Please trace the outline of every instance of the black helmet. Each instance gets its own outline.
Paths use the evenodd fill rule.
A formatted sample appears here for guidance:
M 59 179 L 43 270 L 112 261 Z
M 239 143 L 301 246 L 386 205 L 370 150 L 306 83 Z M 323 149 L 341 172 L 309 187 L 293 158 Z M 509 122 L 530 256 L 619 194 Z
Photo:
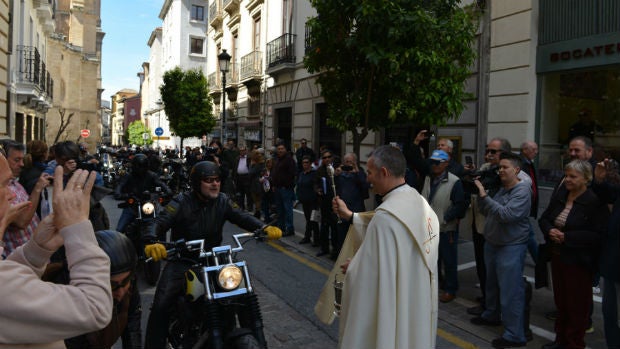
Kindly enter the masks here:
M 138 174 L 145 174 L 148 170 L 149 166 L 149 162 L 148 158 L 145 154 L 139 153 L 134 156 L 132 160 L 132 171 Z
M 200 192 L 200 183 L 203 178 L 215 176 L 220 176 L 220 169 L 218 165 L 213 162 L 209 161 L 202 161 L 195 164 L 192 168 L 190 174 L 190 180 L 193 190 Z
M 109 256 L 111 264 L 111 275 L 114 275 L 129 271 L 133 271 L 135 269 L 137 262 L 137 255 L 133 244 L 129 238 L 123 234 L 119 232 L 111 230 L 102 230 L 95 232 L 96 240 L 103 251 Z

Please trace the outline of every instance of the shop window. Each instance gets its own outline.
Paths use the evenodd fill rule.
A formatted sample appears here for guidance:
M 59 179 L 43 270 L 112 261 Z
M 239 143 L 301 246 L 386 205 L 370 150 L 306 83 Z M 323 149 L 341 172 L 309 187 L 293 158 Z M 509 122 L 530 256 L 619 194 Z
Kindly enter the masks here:
M 598 161 L 609 156 L 619 161 L 620 157 L 620 68 L 607 68 L 609 69 L 586 70 L 545 74 L 543 78 L 541 118 L 540 119 L 539 184 L 553 186 L 562 178 L 564 165 L 570 161 L 567 152 L 569 139 L 575 136 L 586 136 L 592 139 L 594 144 L 594 156 Z

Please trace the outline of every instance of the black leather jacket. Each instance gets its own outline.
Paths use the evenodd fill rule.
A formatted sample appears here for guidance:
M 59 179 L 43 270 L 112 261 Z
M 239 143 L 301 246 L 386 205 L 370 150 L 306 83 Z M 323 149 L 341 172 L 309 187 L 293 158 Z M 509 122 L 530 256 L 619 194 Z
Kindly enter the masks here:
M 211 248 L 220 245 L 222 240 L 222 231 L 224 223 L 228 221 L 248 231 L 253 231 L 264 226 L 265 224 L 251 214 L 240 209 L 226 194 L 220 193 L 218 198 L 202 201 L 193 191 L 179 194 L 168 204 L 156 219 L 155 223 L 144 237 L 146 243 L 156 240 L 165 240 L 165 233 L 171 228 L 171 240 L 175 241 L 182 238 L 186 240 L 205 239 L 205 248 Z
M 128 174 L 122 177 L 115 188 L 114 197 L 117 200 L 124 200 L 130 195 L 141 195 L 144 191 L 155 192 L 155 187 L 160 187 L 162 195 L 168 196 L 172 195 L 172 192 L 166 184 L 162 181 L 160 179 L 158 175 L 151 171 L 147 171 L 144 176 L 137 176 L 133 174 Z

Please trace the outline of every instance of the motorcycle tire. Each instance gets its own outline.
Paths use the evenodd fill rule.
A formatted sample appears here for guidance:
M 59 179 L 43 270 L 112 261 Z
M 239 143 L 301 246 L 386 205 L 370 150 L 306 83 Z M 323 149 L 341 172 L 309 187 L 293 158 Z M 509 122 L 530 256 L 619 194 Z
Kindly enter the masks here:
M 152 286 L 156 285 L 157 282 L 161 271 L 161 261 L 150 261 L 144 263 L 144 269 L 145 279 L 148 284 Z
M 250 334 L 246 334 L 235 338 L 233 344 L 232 348 L 235 349 L 263 349 L 263 347 L 259 344 L 258 340 L 252 335 Z

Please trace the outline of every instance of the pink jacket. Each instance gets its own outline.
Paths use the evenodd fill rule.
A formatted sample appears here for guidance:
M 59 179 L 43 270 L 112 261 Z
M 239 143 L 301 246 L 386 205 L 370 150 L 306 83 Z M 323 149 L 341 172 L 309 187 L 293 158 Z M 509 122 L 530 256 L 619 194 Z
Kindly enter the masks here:
M 59 232 L 63 236 L 71 279 L 70 285 L 60 285 L 42 281 L 40 278 L 53 251 L 45 250 L 32 239 L 11 253 L 8 258 L 0 263 L 0 348 L 65 348 L 63 339 L 98 330 L 105 327 L 111 321 L 112 309 L 112 299 L 110 283 L 110 262 L 108 256 L 99 248 L 90 221 L 84 221 L 64 228 Z

